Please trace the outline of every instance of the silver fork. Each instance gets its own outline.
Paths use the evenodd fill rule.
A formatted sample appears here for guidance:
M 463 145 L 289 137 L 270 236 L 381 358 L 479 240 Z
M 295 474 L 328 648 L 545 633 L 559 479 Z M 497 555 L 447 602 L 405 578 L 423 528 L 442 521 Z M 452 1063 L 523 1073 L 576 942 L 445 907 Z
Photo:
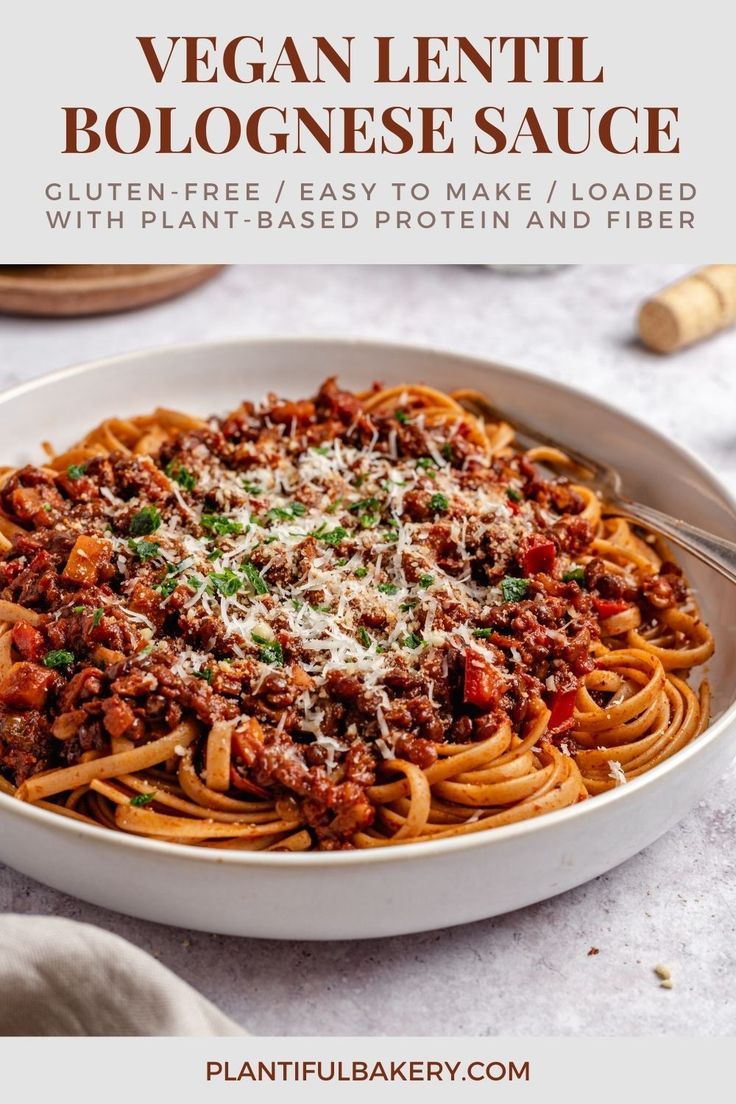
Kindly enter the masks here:
M 621 474 L 612 466 L 595 460 L 570 446 L 553 440 L 542 432 L 494 408 L 487 399 L 473 396 L 473 400 L 462 403 L 489 420 L 507 422 L 522 439 L 562 451 L 581 472 L 601 493 L 606 503 L 607 511 L 632 520 L 646 529 L 665 536 L 723 575 L 736 584 L 736 544 L 732 542 L 654 508 L 632 500 L 623 493 Z

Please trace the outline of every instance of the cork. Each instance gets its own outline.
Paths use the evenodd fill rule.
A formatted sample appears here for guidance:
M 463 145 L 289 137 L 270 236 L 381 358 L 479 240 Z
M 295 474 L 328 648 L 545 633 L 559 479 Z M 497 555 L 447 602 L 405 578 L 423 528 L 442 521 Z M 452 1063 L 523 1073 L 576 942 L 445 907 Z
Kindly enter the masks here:
M 639 335 L 646 346 L 659 353 L 670 353 L 686 347 L 727 327 L 736 321 L 736 265 L 708 265 L 664 289 L 644 303 L 640 309 L 638 319 Z

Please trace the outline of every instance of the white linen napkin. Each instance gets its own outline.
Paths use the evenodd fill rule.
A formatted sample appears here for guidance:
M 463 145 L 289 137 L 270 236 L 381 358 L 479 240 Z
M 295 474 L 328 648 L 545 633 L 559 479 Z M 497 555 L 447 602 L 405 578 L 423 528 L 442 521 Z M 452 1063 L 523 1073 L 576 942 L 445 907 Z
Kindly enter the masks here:
M 242 1035 L 247 1033 L 192 988 L 149 955 L 119 937 L 96 927 L 65 919 L 5 913 L 0 920 L 0 1035 L 7 1036 L 167 1036 Z

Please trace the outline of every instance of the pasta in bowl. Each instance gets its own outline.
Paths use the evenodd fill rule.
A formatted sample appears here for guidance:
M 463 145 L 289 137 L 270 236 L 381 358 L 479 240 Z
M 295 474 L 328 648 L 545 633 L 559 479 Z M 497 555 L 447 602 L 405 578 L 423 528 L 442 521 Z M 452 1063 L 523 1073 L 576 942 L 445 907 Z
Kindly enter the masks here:
M 201 418 L 161 408 L 150 415 L 106 419 L 67 452 L 3 473 L 0 482 L 0 765 L 4 792 L 75 821 L 129 834 L 216 851 L 362 851 L 469 836 L 577 805 L 647 773 L 694 740 L 709 723 L 708 680 L 691 685 L 689 673 L 709 660 L 715 645 L 681 570 L 659 543 L 609 512 L 595 490 L 578 483 L 567 456 L 551 448 L 520 449 L 505 422 L 485 423 L 474 411 L 474 395 L 407 381 L 354 392 L 329 377 L 313 396 L 245 402 L 224 417 Z

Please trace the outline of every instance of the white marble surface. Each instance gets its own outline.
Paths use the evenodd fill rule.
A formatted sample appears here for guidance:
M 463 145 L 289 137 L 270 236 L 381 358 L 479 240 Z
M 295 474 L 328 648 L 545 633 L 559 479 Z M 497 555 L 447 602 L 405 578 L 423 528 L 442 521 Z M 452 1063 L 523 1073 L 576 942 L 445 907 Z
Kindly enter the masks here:
M 150 951 L 257 1034 L 727 1034 L 736 1029 L 736 1000 L 732 982 L 736 957 L 736 773 L 722 780 L 711 795 L 665 838 L 617 870 L 559 898 L 498 919 L 412 937 L 360 943 L 308 944 L 249 941 L 181 931 L 131 919 L 82 904 L 0 866 L 0 909 L 62 915 L 87 920 L 125 936 Z M 736 486 L 736 330 L 675 358 L 658 360 L 633 341 L 633 318 L 640 298 L 681 273 L 681 266 L 569 268 L 544 276 L 503 275 L 472 268 L 234 268 L 190 297 L 131 315 L 77 321 L 0 320 L 0 387 L 67 364 L 140 347 L 208 338 L 268 334 L 358 335 L 438 345 L 528 367 L 619 402 L 697 451 Z M 674 989 L 661 990 L 652 970 L 661 961 L 673 967 Z

